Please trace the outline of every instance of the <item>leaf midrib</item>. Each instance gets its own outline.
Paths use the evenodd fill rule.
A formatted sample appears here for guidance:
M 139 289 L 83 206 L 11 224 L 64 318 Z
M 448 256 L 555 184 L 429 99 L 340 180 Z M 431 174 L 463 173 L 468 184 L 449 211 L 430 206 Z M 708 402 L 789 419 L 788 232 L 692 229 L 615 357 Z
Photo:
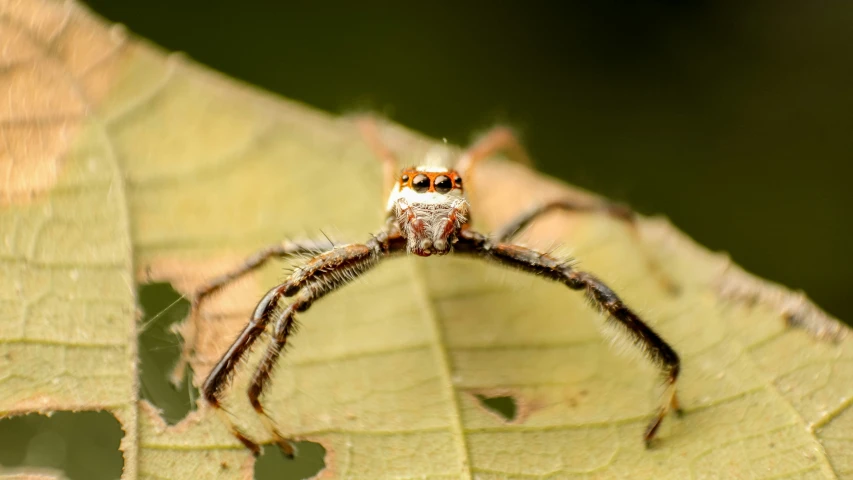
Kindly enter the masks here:
M 446 342 L 444 338 L 444 330 L 439 317 L 435 310 L 432 298 L 426 286 L 421 269 L 412 260 L 408 259 L 409 268 L 414 286 L 417 292 L 417 296 L 423 304 L 423 311 L 429 318 L 434 340 L 433 349 L 435 355 L 439 362 L 443 387 L 445 387 L 445 394 L 449 397 L 451 412 L 452 429 L 457 451 L 461 462 L 461 467 L 466 479 L 472 479 L 472 473 L 470 459 L 470 455 L 463 428 L 458 397 L 452 381 L 452 364 Z

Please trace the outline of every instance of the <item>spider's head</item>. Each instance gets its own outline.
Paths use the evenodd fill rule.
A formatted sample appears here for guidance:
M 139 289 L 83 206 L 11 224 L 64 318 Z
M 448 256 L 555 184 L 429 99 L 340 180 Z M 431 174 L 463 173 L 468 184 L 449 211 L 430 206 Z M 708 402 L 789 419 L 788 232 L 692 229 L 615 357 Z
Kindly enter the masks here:
M 454 170 L 442 167 L 422 167 L 403 169 L 389 198 L 388 210 L 396 220 L 402 234 L 407 240 L 409 251 L 420 256 L 441 255 L 449 253 L 458 231 L 468 220 L 468 202 L 464 199 L 462 177 Z

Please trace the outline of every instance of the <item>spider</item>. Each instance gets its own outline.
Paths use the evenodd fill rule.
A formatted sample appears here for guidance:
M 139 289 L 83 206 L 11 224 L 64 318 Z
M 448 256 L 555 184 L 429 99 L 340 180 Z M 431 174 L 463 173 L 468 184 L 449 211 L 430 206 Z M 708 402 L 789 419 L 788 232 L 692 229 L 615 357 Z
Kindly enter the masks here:
M 660 369 L 666 387 L 661 402 L 643 433 L 644 444 L 649 447 L 663 419 L 670 410 L 680 413 L 675 386 L 680 370 L 678 354 L 606 285 L 593 274 L 577 270 L 565 260 L 511 242 L 518 232 L 544 213 L 555 210 L 603 212 L 632 223 L 635 215 L 626 207 L 605 201 L 586 203 L 568 200 L 557 200 L 541 204 L 523 213 L 489 236 L 479 233 L 471 228 L 465 180 L 480 161 L 499 152 L 506 152 L 524 161 L 526 154 L 511 131 L 505 128 L 495 128 L 460 156 L 454 167 L 446 166 L 446 158 L 428 154 L 423 165 L 399 169 L 397 158 L 382 142 L 374 120 L 361 118 L 358 123 L 363 136 L 382 163 L 387 195 L 387 219 L 384 225 L 364 243 L 339 244 L 329 241 L 288 241 L 260 250 L 235 270 L 213 279 L 197 290 L 192 303 L 192 312 L 197 312 L 202 299 L 238 277 L 258 268 L 271 258 L 313 255 L 284 281 L 267 292 L 257 305 L 247 325 L 209 374 L 202 388 L 203 397 L 210 406 L 222 413 L 221 397 L 242 358 L 272 322 L 272 339 L 251 380 L 248 395 L 251 404 L 284 454 L 293 457 L 294 449 L 264 410 L 261 398 L 274 366 L 294 331 L 296 315 L 307 310 L 317 300 L 370 270 L 385 259 L 407 253 L 423 257 L 451 254 L 467 255 L 512 267 L 564 284 L 570 289 L 583 291 L 593 306 L 605 314 L 608 321 L 642 350 L 646 357 Z M 261 451 L 259 445 L 240 431 L 224 414 L 233 435 L 257 456 Z M 283 306 L 285 297 L 291 301 Z

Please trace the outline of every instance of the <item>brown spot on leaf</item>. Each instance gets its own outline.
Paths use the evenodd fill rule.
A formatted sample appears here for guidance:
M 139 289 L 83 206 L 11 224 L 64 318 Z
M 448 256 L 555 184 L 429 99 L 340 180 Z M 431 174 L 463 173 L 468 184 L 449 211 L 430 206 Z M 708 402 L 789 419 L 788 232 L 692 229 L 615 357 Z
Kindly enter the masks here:
M 5 47 L 0 54 L 0 96 L 6 99 L 0 119 L 0 204 L 26 203 L 52 188 L 58 180 L 70 149 L 85 122 L 109 92 L 120 61 L 120 51 L 125 42 L 124 34 L 110 33 L 108 28 L 89 16 L 81 14 L 80 8 L 69 1 L 58 8 L 55 4 L 34 2 L 12 2 L 4 5 L 5 18 L 0 21 L 0 41 Z
M 7 69 L 16 64 L 31 61 L 37 56 L 38 50 L 30 38 L 22 33 L 20 29 L 16 27 L 7 27 L 0 30 L 0 43 L 6 47 L 0 50 L 0 68 Z
M 745 303 L 749 306 L 763 304 L 778 311 L 783 321 L 793 327 L 803 329 L 817 338 L 832 341 L 839 341 L 850 331 L 847 327 L 818 307 L 802 292 L 791 291 L 782 286 L 751 274 L 729 261 L 725 269 L 719 278 L 717 288 L 719 295 L 724 298 Z
M 14 25 L 20 25 L 34 41 L 44 44 L 52 44 L 71 19 L 74 8 L 71 2 L 57 4 L 46 2 L 32 2 L 18 1 L 16 2 L 4 2 L 3 9 L 3 14 L 9 18 L 8 23 Z
M 644 238 L 654 243 L 660 251 L 677 251 L 690 261 L 683 262 L 690 265 L 692 270 L 714 272 L 709 276 L 701 278 L 708 283 L 702 286 L 713 288 L 722 299 L 736 302 L 749 308 L 761 306 L 775 310 L 780 314 L 780 320 L 791 326 L 805 330 L 817 338 L 832 341 L 841 341 L 849 332 L 849 328 L 814 304 L 803 292 L 796 292 L 751 274 L 734 264 L 728 255 L 709 252 L 693 242 L 690 238 L 675 228 L 665 218 L 651 218 L 639 223 Z

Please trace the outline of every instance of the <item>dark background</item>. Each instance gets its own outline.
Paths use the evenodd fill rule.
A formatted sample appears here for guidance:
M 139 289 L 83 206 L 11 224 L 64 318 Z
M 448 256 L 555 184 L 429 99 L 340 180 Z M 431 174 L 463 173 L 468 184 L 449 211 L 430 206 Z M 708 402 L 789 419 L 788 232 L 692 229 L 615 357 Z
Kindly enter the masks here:
M 558 4 L 432 1 L 425 5 L 412 2 L 310 2 L 270 1 L 86 0 L 97 13 L 170 50 L 178 50 L 229 75 L 330 112 L 376 110 L 413 129 L 460 144 L 498 122 L 518 128 L 540 170 L 631 205 L 644 214 L 663 213 L 704 246 L 730 252 L 735 261 L 754 273 L 807 292 L 823 308 L 849 323 L 853 316 L 844 309 L 853 275 L 847 242 L 853 232 L 853 189 L 849 188 L 853 147 L 853 2 L 795 1 L 747 2 L 577 0 Z M 0 433 L 0 465 L 46 465 L 64 469 L 71 478 L 94 478 L 91 465 L 103 466 L 98 478 L 116 478 L 122 461 L 115 448 L 122 434 L 113 418 L 102 412 L 96 421 L 74 414 L 74 419 L 28 416 L 4 421 Z M 177 308 L 140 337 L 140 352 L 153 352 L 151 362 L 142 356 L 142 395 L 164 409 L 167 420 L 176 422 L 192 405 L 192 393 L 169 391 L 161 373 L 176 359 L 178 339 L 169 337 L 168 324 L 184 316 Z M 258 466 L 257 478 L 303 478 L 322 466 L 322 448 L 305 444 L 298 469 L 269 447 Z M 149 318 L 178 297 L 155 285 L 139 291 Z M 60 459 L 55 444 L 64 444 Z M 72 437 L 85 430 L 84 440 Z
M 519 129 L 538 167 L 545 172 L 629 204 L 645 214 L 662 213 L 706 247 L 730 252 L 735 261 L 754 273 L 807 292 L 823 308 L 849 322 L 853 316 L 844 310 L 853 276 L 848 243 L 851 234 L 853 126 L 853 2 L 796 1 L 740 2 L 594 0 L 550 4 L 482 2 L 315 2 L 265 1 L 87 0 L 95 11 L 170 50 L 184 51 L 198 61 L 240 79 L 331 112 L 347 112 L 371 108 L 428 135 L 464 144 L 477 132 L 503 121 Z

